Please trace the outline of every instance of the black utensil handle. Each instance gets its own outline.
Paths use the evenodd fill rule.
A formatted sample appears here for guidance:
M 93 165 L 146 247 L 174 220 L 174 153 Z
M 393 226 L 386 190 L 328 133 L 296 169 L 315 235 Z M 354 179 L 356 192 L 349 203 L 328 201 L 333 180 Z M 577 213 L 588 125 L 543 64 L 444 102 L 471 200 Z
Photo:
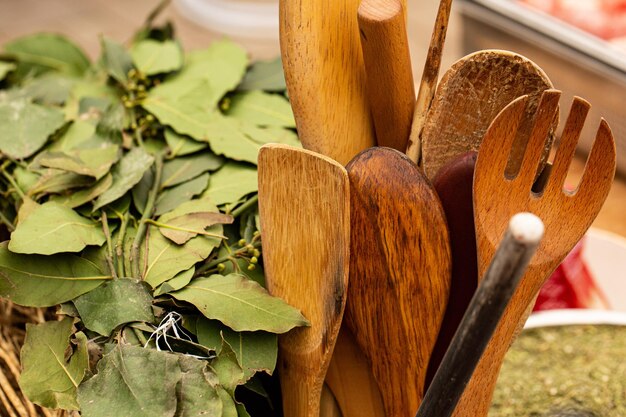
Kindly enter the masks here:
M 494 256 L 486 273 L 470 303 L 466 312 L 416 415 L 416 417 L 447 417 L 451 416 L 473 372 L 500 320 L 543 235 L 544 227 L 542 221 L 536 216 L 530 213 L 519 213 L 511 218 L 506 234 Z

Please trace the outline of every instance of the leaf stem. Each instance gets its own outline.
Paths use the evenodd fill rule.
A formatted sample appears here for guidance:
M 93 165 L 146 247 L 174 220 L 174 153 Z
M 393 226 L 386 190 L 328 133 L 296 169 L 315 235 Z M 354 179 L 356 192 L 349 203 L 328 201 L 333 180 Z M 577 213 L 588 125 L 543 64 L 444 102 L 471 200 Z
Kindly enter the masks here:
M 0 222 L 4 223 L 6 226 L 9 232 L 13 232 L 15 229 L 15 225 L 6 217 L 2 211 L 0 211 Z
M 117 272 L 119 277 L 125 277 L 124 254 L 124 242 L 125 236 L 130 214 L 126 212 L 123 217 L 120 217 L 121 223 L 120 229 L 117 241 L 115 247 L 115 255 L 117 263 Z
M 248 253 L 248 247 L 243 247 L 225 255 L 220 258 L 215 259 L 198 267 L 194 276 L 199 276 L 216 267 L 218 264 L 229 261 L 235 262 L 236 258 Z M 256 248 L 262 247 L 260 241 L 252 240 L 251 244 Z
M 142 331 L 134 327 L 131 327 L 133 332 L 140 342 L 142 346 L 142 347 L 146 345 L 148 342 L 148 341 L 145 337 Z
M 113 278 L 116 279 L 118 278 L 116 271 L 114 259 L 114 255 L 112 241 L 110 231 L 108 224 L 108 220 L 106 212 L 102 209 L 101 212 L 102 228 L 106 238 L 107 252 L 105 257 Z
M 226 236 L 218 234 L 207 232 L 203 230 L 197 230 L 184 228 L 170 225 L 166 223 L 162 223 L 151 219 L 147 219 L 146 222 L 155 226 L 184 232 L 196 234 L 200 234 L 206 236 L 219 238 L 224 239 L 228 239 Z
M 155 158 L 155 175 L 153 185 L 148 195 L 148 199 L 142 216 L 140 220 L 136 235 L 131 246 L 131 256 L 130 258 L 133 275 L 136 279 L 141 279 L 139 264 L 139 248 L 146 234 L 148 221 L 150 218 L 154 209 L 155 204 L 161 180 L 163 165 L 163 155 L 159 152 Z
M 256 195 L 252 197 L 236 209 L 231 212 L 230 215 L 236 218 L 237 217 L 250 208 L 255 205 L 258 201 L 258 194 L 256 194 Z
M 8 180 L 11 185 L 15 190 L 22 200 L 23 200 L 26 196 L 22 189 L 19 186 L 11 175 L 7 173 L 4 166 L 2 166 L 1 168 L 0 166 L 0 170 L 5 178 Z

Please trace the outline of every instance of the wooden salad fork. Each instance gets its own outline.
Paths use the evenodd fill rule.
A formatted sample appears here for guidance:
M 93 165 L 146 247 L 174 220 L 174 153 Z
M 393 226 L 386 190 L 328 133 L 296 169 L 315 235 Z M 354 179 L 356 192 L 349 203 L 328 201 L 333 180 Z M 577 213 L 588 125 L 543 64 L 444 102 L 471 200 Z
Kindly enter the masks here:
M 455 417 L 487 417 L 497 378 L 504 356 L 526 318 L 543 283 L 586 232 L 600 210 L 608 194 L 616 170 L 616 155 L 615 144 L 608 122 L 601 120 L 582 178 L 576 190 L 570 193 L 562 187 L 590 106 L 588 102 L 578 97 L 574 98 L 549 176 L 542 190 L 531 191 L 545 143 L 556 114 L 560 93 L 556 90 L 545 90 L 538 105 L 528 143 L 517 175 L 513 177 L 505 175 L 509 154 L 528 103 L 528 96 L 519 97 L 501 111 L 491 124 L 485 135 L 479 151 L 474 178 L 474 206 L 479 264 L 479 276 L 483 276 L 507 227 L 508 220 L 517 212 L 526 211 L 537 215 L 545 223 L 545 235 L 520 283 L 454 412 Z

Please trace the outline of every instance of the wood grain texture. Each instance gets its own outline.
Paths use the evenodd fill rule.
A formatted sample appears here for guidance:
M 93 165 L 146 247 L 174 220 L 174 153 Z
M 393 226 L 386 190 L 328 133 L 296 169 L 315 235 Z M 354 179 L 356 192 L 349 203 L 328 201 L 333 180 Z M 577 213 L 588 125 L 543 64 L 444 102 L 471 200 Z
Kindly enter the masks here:
M 380 147 L 366 150 L 353 159 L 347 167 L 350 180 L 351 202 L 351 280 L 345 319 L 361 349 L 370 363 L 381 393 L 386 416 L 403 417 L 413 416 L 417 410 L 424 393 L 424 381 L 429 358 L 437 336 L 448 298 L 451 259 L 447 228 L 441 205 L 432 187 L 417 167 L 402 153 L 389 148 Z
M 420 164 L 421 156 L 421 139 L 427 115 L 435 94 L 441 63 L 451 8 L 452 0 L 440 0 L 439 6 L 423 71 L 419 87 L 417 99 L 415 104 L 412 125 L 406 152 L 407 156 L 417 164 Z
M 406 12 L 400 0 L 362 0 L 358 10 L 358 19 L 361 43 L 366 73 L 367 91 L 378 145 L 392 148 L 404 152 L 407 146 L 415 103 L 415 92 L 406 26 Z
M 322 386 L 342 319 L 346 299 L 349 261 L 349 188 L 347 173 L 343 167 L 329 158 L 312 152 L 283 145 L 265 145 L 259 152 L 259 205 L 264 253 L 264 264 L 268 291 L 300 310 L 311 323 L 311 327 L 295 329 L 279 337 L 279 370 L 285 417 L 314 417 L 319 415 Z
M 438 86 L 434 101 L 427 117 L 422 134 L 422 166 L 426 175 L 432 179 L 443 165 L 457 155 L 470 151 L 478 151 L 482 139 L 491 122 L 500 111 L 513 100 L 523 95 L 530 95 L 530 105 L 524 117 L 513 146 L 513 159 L 509 171 L 514 172 L 519 166 L 520 158 L 528 138 L 533 115 L 542 92 L 547 89 L 552 88 L 552 84 L 544 72 L 533 62 L 522 56 L 508 51 L 486 50 L 471 54 L 458 61 L 446 72 Z M 542 163 L 546 162 L 554 134 L 552 133 L 544 148 Z
M 446 164 L 439 172 L 433 180 L 433 185 L 441 201 L 447 222 L 450 237 L 452 260 L 452 267 L 450 293 L 448 303 L 439 335 L 429 363 L 426 382 L 428 387 L 447 349 L 476 290 L 478 283 L 478 274 L 476 240 L 474 223 L 473 200 L 473 179 L 477 153 L 470 151 L 455 158 Z
M 281 53 L 287 86 L 300 138 L 305 148 L 321 153 L 334 159 L 345 166 L 357 152 L 375 145 L 374 130 L 365 89 L 365 74 L 356 15 L 360 0 L 279 0 Z
M 476 369 L 454 413 L 455 417 L 486 417 L 499 371 L 504 356 L 529 312 L 529 306 L 534 300 L 543 283 L 585 233 L 598 213 L 608 194 L 615 172 L 615 143 L 608 124 L 602 119 L 582 179 L 574 194 L 563 190 L 564 179 L 590 105 L 579 97 L 574 100 L 558 147 L 550 174 L 544 189 L 538 193 L 531 191 L 536 172 L 556 111 L 560 92 L 551 89 L 543 94 L 531 127 L 529 144 L 521 160 L 520 172 L 514 177 L 504 177 L 509 151 L 512 147 L 531 100 L 526 95 L 514 101 L 501 112 L 489 127 L 479 151 L 474 178 L 474 206 L 479 262 L 479 276 L 483 275 L 507 226 L 508 219 L 516 212 L 527 211 L 536 215 L 545 223 L 545 235 L 524 276 Z
M 381 417 L 385 416 L 380 392 L 366 357 L 356 343 L 355 337 L 349 329 L 344 320 L 341 327 L 326 377 L 326 383 L 334 395 L 342 417 Z M 334 410 L 327 415 L 321 413 L 320 417 L 332 417 Z M 322 401 L 324 406 L 324 397 Z M 326 408 L 330 409 L 330 405 Z
M 320 410 L 319 417 L 342 417 L 341 411 L 333 394 L 325 383 L 323 386 L 320 404 Z
M 544 226 L 538 217 L 530 213 L 519 213 L 510 220 L 508 229 L 493 258 L 465 314 L 436 375 L 424 398 L 416 417 L 450 417 L 458 401 L 518 284 L 526 269 L 530 259 L 535 252 L 543 234 Z

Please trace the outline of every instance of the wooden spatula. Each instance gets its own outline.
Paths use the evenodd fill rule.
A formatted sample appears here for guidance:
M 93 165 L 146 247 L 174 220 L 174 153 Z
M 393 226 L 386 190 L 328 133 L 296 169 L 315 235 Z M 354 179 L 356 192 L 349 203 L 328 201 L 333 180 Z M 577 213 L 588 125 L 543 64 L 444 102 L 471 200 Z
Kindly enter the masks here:
M 402 417 L 415 415 L 424 393 L 424 381 L 429 358 L 436 339 L 447 302 L 450 276 L 450 248 L 445 218 L 436 194 L 419 169 L 402 152 L 380 147 L 366 150 L 353 159 L 347 167 L 350 182 L 351 198 L 351 280 L 345 319 L 352 331 L 359 346 L 368 359 L 381 392 L 386 416 Z
M 344 165 L 358 152 L 375 144 L 374 131 L 365 90 L 365 74 L 356 16 L 360 0 L 279 0 L 281 52 L 287 86 L 300 138 L 305 148 L 315 151 L 330 157 Z
M 427 391 L 416 417 L 448 417 L 453 413 L 455 406 L 475 368 L 523 274 L 543 235 L 544 226 L 540 219 L 531 213 L 518 213 L 510 220 L 507 232 L 497 251 L 470 304 L 458 330 L 430 387 Z
M 432 179 L 444 164 L 458 155 L 470 151 L 477 151 L 484 135 L 491 122 L 504 107 L 517 97 L 528 94 L 530 105 L 522 121 L 522 127 L 519 131 L 513 146 L 514 151 L 510 170 L 518 169 L 522 151 L 527 141 L 534 112 L 542 92 L 552 87 L 550 80 L 538 66 L 523 56 L 506 51 L 486 50 L 471 54 L 456 62 L 444 75 L 440 82 L 421 135 L 422 151 L 422 166 L 427 177 Z M 544 145 L 541 162 L 545 164 L 554 135 L 550 134 L 549 138 Z
M 474 207 L 479 263 L 479 275 L 483 275 L 494 254 L 496 243 L 500 241 L 505 231 L 508 219 L 518 211 L 528 211 L 540 217 L 545 225 L 545 235 L 506 311 L 482 357 L 454 413 L 454 417 L 483 417 L 487 416 L 499 370 L 505 354 L 529 312 L 529 308 L 545 280 L 586 232 L 606 199 L 615 173 L 615 143 L 608 124 L 601 120 L 582 179 L 574 193 L 564 191 L 563 184 L 590 105 L 582 99 L 574 98 L 546 185 L 542 190 L 531 191 L 544 147 L 556 114 L 560 92 L 550 89 L 544 93 L 534 112 L 528 145 L 522 157 L 519 172 L 514 177 L 504 176 L 509 154 L 519 130 L 524 128 L 523 121 L 531 100 L 527 95 L 510 103 L 493 121 L 484 137 L 477 159 L 474 180 Z
M 362 0 L 358 12 L 360 37 L 366 71 L 367 89 L 378 145 L 389 147 L 404 152 L 408 141 L 415 103 L 415 92 L 406 26 L 406 11 L 401 0 Z
M 308 151 L 283 145 L 270 144 L 261 148 L 259 155 L 259 207 L 261 222 L 266 280 L 269 291 L 300 310 L 311 323 L 311 327 L 295 329 L 279 338 L 279 370 L 285 417 L 311 417 L 319 415 L 322 386 L 343 315 L 348 281 L 349 253 L 349 185 L 346 171 L 341 165 L 327 157 Z

